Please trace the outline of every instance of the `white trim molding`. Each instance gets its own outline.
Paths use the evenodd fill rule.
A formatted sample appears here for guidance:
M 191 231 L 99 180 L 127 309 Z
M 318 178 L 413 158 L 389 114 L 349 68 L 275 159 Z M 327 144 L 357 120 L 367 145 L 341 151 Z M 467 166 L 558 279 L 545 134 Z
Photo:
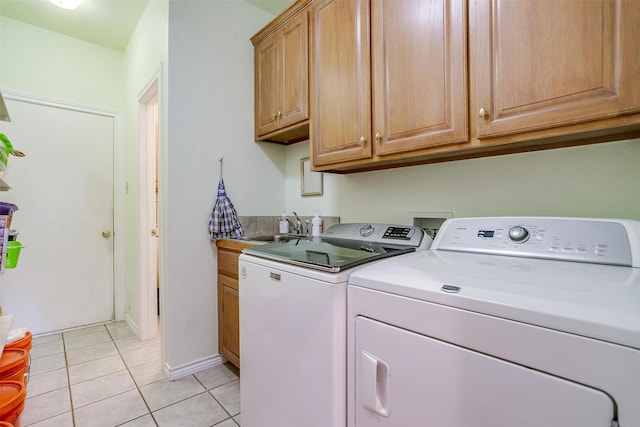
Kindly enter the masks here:
M 228 360 L 219 354 L 216 355 L 210 356 L 200 359 L 178 366 L 172 367 L 166 362 L 162 364 L 162 370 L 166 377 L 171 381 L 179 379 L 222 364 Z

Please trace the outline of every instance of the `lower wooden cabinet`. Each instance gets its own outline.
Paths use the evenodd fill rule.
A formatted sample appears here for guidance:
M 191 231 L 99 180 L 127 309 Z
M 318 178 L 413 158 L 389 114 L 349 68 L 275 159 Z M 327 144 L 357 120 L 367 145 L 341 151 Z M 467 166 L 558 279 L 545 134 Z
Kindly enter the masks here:
M 238 275 L 238 260 L 242 250 L 257 243 L 225 239 L 216 241 L 218 266 L 217 284 L 218 292 L 218 339 L 219 353 L 227 359 L 234 365 L 239 368 L 240 362 L 239 319 L 239 298 Z

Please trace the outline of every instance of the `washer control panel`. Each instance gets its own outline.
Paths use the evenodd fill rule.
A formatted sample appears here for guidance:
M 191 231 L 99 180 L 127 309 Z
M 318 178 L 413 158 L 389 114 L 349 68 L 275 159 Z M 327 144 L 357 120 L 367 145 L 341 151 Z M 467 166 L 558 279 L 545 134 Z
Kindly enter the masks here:
M 632 249 L 628 233 L 638 221 L 577 218 L 520 217 L 490 217 L 488 218 L 454 218 L 446 221 L 437 236 L 432 249 L 553 259 L 628 266 L 632 266 Z
M 431 246 L 432 240 L 430 236 L 426 235 L 422 229 L 418 227 L 391 224 L 369 223 L 338 223 L 325 230 L 321 237 L 326 238 L 335 238 L 353 240 L 372 243 L 386 243 L 396 245 L 415 247 L 419 249 L 427 249 Z

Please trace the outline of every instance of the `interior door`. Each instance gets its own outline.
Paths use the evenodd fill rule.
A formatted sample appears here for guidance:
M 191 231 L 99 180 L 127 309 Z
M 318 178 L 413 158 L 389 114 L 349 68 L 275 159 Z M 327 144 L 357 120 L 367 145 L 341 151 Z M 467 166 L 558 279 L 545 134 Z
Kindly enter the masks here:
M 583 427 L 610 426 L 614 415 L 614 402 L 603 392 L 589 387 L 448 343 L 363 317 L 357 317 L 355 329 L 355 390 L 348 391 L 355 394 L 355 426 L 360 427 L 384 427 L 429 426 L 452 427 L 533 427 L 548 426 Z
M 7 105 L 13 122 L 0 124 L 0 131 L 8 136 L 15 148 L 26 153 L 24 158 L 11 157 L 5 179 L 14 189 L 0 194 L 0 200 L 15 203 L 20 208 L 14 215 L 11 227 L 19 230 L 18 240 L 24 244 L 17 268 L 4 272 L 1 303 L 4 312 L 14 314 L 13 326 L 28 327 L 35 334 L 48 332 L 111 320 L 114 316 L 113 232 L 114 190 L 113 185 L 114 117 L 51 104 L 8 100 Z

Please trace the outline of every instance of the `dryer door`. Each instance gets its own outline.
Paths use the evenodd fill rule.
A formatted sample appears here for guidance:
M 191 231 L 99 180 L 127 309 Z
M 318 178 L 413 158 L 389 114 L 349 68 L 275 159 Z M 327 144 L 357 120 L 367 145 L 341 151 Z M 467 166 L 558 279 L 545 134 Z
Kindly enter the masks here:
M 355 329 L 355 390 L 350 390 L 355 396 L 355 421 L 357 427 L 385 427 L 428 426 L 451 427 L 530 427 L 551 426 L 574 427 L 609 427 L 614 416 L 614 403 L 605 393 L 579 384 L 425 336 L 401 329 L 363 317 L 357 317 Z

